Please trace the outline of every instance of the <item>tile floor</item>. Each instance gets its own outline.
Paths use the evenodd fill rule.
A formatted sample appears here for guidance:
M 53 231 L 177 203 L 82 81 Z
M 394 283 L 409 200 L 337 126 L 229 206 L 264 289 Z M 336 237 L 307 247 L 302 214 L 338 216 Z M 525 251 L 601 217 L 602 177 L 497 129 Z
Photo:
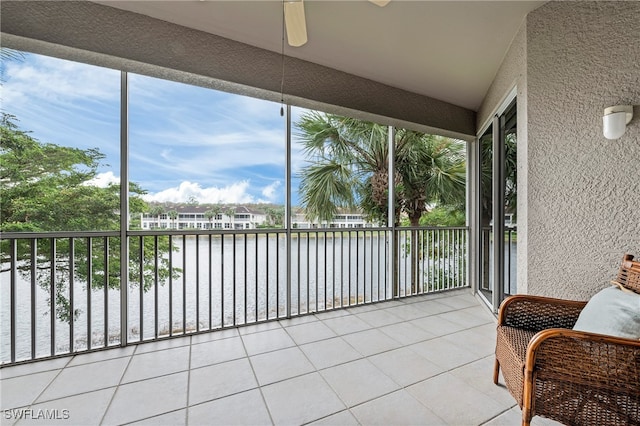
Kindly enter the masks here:
M 451 292 L 393 301 L 250 326 L 4 368 L 0 372 L 1 425 L 45 424 L 252 425 L 376 425 L 520 425 L 520 411 L 504 387 L 492 384 L 495 319 L 467 289 Z M 58 418 L 15 419 L 20 413 L 34 417 L 50 415 Z M 533 418 L 536 425 L 556 424 L 541 418 Z

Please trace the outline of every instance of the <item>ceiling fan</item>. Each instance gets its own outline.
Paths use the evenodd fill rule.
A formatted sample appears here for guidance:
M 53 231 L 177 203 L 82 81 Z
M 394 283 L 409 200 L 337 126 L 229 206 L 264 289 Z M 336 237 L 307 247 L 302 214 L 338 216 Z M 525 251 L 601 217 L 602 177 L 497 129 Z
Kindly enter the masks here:
M 299 47 L 305 44 L 307 40 L 306 22 L 304 8 L 304 0 L 283 0 L 284 14 L 284 19 L 286 28 L 288 44 L 293 47 Z M 386 6 L 391 0 L 368 0 L 368 1 L 381 7 Z

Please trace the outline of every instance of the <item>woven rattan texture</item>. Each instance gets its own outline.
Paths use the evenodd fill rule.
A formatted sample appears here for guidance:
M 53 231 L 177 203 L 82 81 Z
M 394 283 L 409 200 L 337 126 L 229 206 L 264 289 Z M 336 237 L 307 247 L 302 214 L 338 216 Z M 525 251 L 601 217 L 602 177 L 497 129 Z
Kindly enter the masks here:
M 527 330 L 505 326 L 497 328 L 497 334 L 496 357 L 500 364 L 506 387 L 511 393 L 518 403 L 522 408 L 522 399 L 525 357 L 528 343 L 536 332 Z
M 640 294 L 640 262 L 632 260 L 634 256 L 626 255 L 622 263 L 617 276 L 616 281 L 628 289 L 636 293 Z
M 528 299 L 527 298 L 515 300 L 507 305 L 506 310 L 505 322 L 504 325 L 517 328 L 533 331 L 539 331 L 550 328 L 572 328 L 575 324 L 582 309 L 585 304 L 566 304 L 553 300 L 548 300 Z
M 578 338 L 563 336 L 555 336 L 544 341 L 537 352 L 535 368 L 535 394 L 533 412 L 566 424 L 597 425 L 640 425 L 640 344 L 634 346 L 587 338 Z

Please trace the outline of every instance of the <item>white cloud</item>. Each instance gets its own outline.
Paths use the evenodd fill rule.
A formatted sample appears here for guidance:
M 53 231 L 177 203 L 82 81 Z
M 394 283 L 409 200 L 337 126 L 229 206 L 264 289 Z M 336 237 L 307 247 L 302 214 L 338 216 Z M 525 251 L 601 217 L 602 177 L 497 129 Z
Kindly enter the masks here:
M 58 105 L 67 105 L 77 99 L 87 99 L 95 101 L 118 100 L 120 85 L 118 72 L 110 69 L 93 66 L 37 55 L 28 55 L 24 61 L 7 61 L 5 79 L 3 86 L 3 101 L 8 104 L 15 103 L 32 102 L 35 98 L 42 102 L 48 102 Z
M 201 203 L 230 203 L 239 204 L 256 202 L 253 196 L 247 192 L 249 188 L 250 184 L 248 180 L 236 182 L 222 188 L 214 187 L 203 188 L 198 182 L 183 181 L 178 187 L 169 188 L 154 194 L 147 194 L 143 196 L 144 200 L 150 202 L 172 202 L 176 203 L 189 201 L 192 197 Z
M 106 172 L 97 174 L 94 178 L 90 180 L 85 182 L 84 184 L 90 186 L 94 186 L 104 188 L 112 184 L 120 184 L 120 178 L 116 176 L 110 171 Z
M 275 200 L 277 193 L 278 188 L 281 186 L 281 181 L 274 181 L 273 183 L 263 188 L 262 193 L 262 194 L 266 199 L 271 201 Z

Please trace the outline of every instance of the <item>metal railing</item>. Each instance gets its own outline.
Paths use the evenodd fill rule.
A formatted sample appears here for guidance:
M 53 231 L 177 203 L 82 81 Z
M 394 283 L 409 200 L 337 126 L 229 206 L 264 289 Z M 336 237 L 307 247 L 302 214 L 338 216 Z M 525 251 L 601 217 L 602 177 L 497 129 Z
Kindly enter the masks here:
M 388 228 L 267 230 L 177 230 L 129 231 L 127 239 L 129 259 L 127 294 L 121 293 L 120 232 L 5 233 L 1 235 L 0 310 L 0 360 L 3 366 L 18 362 L 203 332 L 467 286 L 467 227 L 451 228 L 396 228 L 394 250 L 391 246 L 391 232 Z M 126 317 L 127 330 L 122 330 L 121 321 Z

